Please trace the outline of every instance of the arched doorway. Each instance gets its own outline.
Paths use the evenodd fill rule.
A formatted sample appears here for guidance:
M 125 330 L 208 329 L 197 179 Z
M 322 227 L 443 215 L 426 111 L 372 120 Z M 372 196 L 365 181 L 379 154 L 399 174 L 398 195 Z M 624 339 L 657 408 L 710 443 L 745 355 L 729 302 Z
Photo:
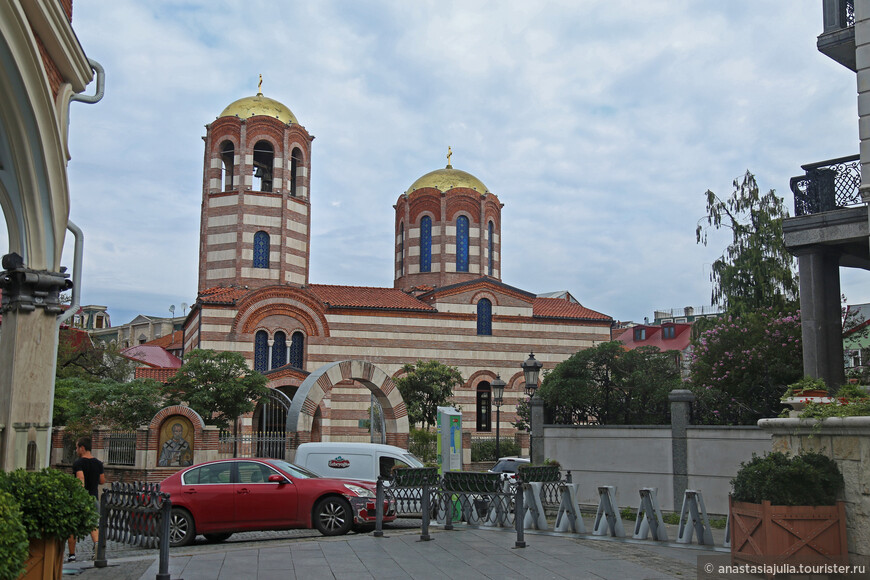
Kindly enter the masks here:
M 385 443 L 407 448 L 409 435 L 409 424 L 405 404 L 390 376 L 370 362 L 361 360 L 347 360 L 330 363 L 321 367 L 308 376 L 300 386 L 290 408 L 287 427 L 290 448 L 294 449 L 303 443 L 313 441 L 315 436 L 319 436 L 320 431 L 317 427 L 318 408 L 326 393 L 330 392 L 333 386 L 345 381 L 351 380 L 364 387 L 373 395 L 383 412 L 383 427 L 386 434 Z
M 291 399 L 282 392 L 276 389 L 270 389 L 269 393 L 259 399 L 254 411 L 252 421 L 252 454 L 257 457 L 264 457 L 280 459 L 286 459 L 286 449 L 288 416 L 292 403 Z

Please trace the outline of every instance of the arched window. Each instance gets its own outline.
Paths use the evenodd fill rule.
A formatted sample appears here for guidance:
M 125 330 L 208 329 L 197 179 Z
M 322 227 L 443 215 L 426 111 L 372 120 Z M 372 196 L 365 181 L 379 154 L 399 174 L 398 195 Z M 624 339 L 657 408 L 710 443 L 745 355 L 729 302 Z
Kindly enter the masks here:
M 297 197 L 297 180 L 299 167 L 302 162 L 302 153 L 298 148 L 294 148 L 291 155 L 290 179 L 289 186 L 289 192 L 291 197 Z
M 254 189 L 258 191 L 267 192 L 272 192 L 274 157 L 274 149 L 271 143 L 262 139 L 255 144 L 253 154 L 254 181 Z
M 469 272 L 469 219 L 465 216 L 459 216 L 456 222 L 456 272 Z
M 402 221 L 399 228 L 399 237 L 398 264 L 399 276 L 401 277 L 405 275 L 404 266 L 404 255 L 405 235 L 405 231 L 404 224 Z
M 491 432 L 491 396 L 490 383 L 486 382 L 480 382 L 477 387 L 476 410 L 476 428 L 478 432 Z
M 232 191 L 234 188 L 234 147 L 233 143 L 229 141 L 224 141 L 221 146 L 222 176 L 223 191 Z
M 255 334 L 254 355 L 254 370 L 260 372 L 265 372 L 268 368 L 268 336 L 265 330 L 260 330 Z
M 432 228 L 432 221 L 430 216 L 425 216 L 421 219 L 420 226 L 420 272 L 431 272 Z
M 283 332 L 279 331 L 275 333 L 273 341 L 271 363 L 271 368 L 274 369 L 284 366 L 286 363 L 287 355 L 286 334 Z
M 304 362 L 304 336 L 302 332 L 297 331 L 292 334 L 289 357 L 289 363 L 292 367 L 302 369 Z
M 477 304 L 477 335 L 492 335 L 492 304 L 490 300 L 482 297 Z
M 494 224 L 491 220 L 488 225 L 488 275 L 493 277 L 494 273 Z
M 270 256 L 270 237 L 268 233 L 264 231 L 257 231 L 254 236 L 253 263 L 253 268 L 269 268 Z

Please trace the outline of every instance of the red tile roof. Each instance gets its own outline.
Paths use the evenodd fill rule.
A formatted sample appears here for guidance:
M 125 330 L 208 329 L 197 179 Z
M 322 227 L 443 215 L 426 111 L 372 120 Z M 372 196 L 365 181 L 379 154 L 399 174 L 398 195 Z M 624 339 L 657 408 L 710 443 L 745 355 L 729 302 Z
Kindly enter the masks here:
M 164 368 L 160 368 L 140 367 L 135 370 L 135 379 L 151 379 L 156 380 L 162 383 L 167 383 L 176 373 L 176 369 Z
M 169 334 L 143 344 L 156 347 L 157 346 L 169 350 L 177 350 L 182 348 L 183 334 L 183 330 L 176 330 Z
M 691 342 L 691 323 L 680 323 L 666 324 L 660 326 L 656 325 L 638 325 L 628 329 L 617 340 L 625 344 L 627 348 L 632 349 L 644 346 L 653 346 L 658 348 L 662 351 L 674 350 L 683 351 L 689 347 Z M 662 337 L 662 328 L 672 326 L 675 328 L 675 337 L 668 339 Z M 645 330 L 645 339 L 641 340 L 634 340 L 635 330 Z
M 311 285 L 307 288 L 318 299 L 330 307 L 338 307 L 372 309 L 430 311 L 436 311 L 433 307 L 407 294 L 400 289 L 388 288 L 346 286 L 332 285 Z
M 129 359 L 143 363 L 151 367 L 173 369 L 179 369 L 182 365 L 182 361 L 177 357 L 168 352 L 163 347 L 145 344 L 141 344 L 122 350 L 121 354 Z
M 216 303 L 220 304 L 233 303 L 247 294 L 251 291 L 250 289 L 235 287 L 215 287 L 202 291 L 199 295 L 199 299 L 204 303 Z
M 578 303 L 561 298 L 535 298 L 533 305 L 533 314 L 535 317 L 558 318 L 593 320 L 609 321 L 613 319 L 606 315 L 584 307 Z

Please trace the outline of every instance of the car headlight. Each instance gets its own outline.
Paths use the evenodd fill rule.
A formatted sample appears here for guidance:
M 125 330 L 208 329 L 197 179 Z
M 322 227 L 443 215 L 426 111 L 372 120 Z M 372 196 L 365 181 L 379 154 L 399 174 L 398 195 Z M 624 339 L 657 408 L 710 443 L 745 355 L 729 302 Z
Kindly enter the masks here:
M 350 484 L 343 484 L 346 488 L 359 497 L 372 498 L 376 498 L 375 493 L 368 489 L 356 485 Z

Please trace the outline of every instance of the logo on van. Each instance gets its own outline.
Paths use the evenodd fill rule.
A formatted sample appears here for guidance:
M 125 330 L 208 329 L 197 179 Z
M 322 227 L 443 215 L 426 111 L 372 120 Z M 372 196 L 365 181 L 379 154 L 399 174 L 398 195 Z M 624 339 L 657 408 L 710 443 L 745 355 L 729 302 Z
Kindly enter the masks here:
M 328 467 L 341 469 L 346 468 L 350 466 L 350 461 L 339 456 L 335 458 L 328 461 Z

